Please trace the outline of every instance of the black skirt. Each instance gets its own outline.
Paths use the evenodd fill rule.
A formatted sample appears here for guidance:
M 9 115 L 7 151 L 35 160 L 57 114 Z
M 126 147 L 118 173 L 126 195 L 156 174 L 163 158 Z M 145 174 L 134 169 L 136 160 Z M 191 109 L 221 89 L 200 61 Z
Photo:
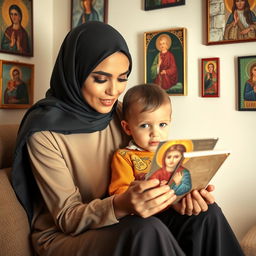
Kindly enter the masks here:
M 171 208 L 155 216 L 146 219 L 136 216 L 128 216 L 124 218 L 117 224 L 99 229 L 86 231 L 82 234 L 73 237 L 60 233 L 49 243 L 42 246 L 36 246 L 38 255 L 71 256 L 182 256 L 186 255 L 197 256 L 240 256 L 244 255 L 236 238 L 221 210 L 216 204 L 211 204 L 207 212 L 203 212 L 196 216 L 180 215 Z

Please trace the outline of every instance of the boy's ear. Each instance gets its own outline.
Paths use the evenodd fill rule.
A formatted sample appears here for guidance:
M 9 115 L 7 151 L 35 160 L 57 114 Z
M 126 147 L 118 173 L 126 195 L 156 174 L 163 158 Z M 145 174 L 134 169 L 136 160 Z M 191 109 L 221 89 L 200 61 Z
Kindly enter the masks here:
M 126 134 L 130 136 L 131 134 L 130 127 L 129 129 L 129 124 L 124 120 L 122 120 L 121 123 L 122 127 Z

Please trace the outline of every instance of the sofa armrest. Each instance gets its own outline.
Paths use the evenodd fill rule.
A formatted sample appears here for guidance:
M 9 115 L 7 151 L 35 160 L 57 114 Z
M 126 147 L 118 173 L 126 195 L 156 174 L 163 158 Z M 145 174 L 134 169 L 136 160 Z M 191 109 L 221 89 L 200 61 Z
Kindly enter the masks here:
M 10 124 L 8 125 L 0 125 L 0 169 L 10 167 L 12 163 L 12 159 L 15 145 L 17 135 L 18 127 L 20 127 L 16 124 Z
M 0 254 L 7 256 L 25 256 L 23 255 L 29 256 L 33 254 L 30 243 L 30 228 L 27 216 L 24 209 L 19 202 L 11 185 L 10 180 L 10 176 L 11 168 L 5 169 L 0 169 L 0 226 L 0 239 L 1 243 Z
M 256 225 L 255 225 L 253 226 L 252 226 L 243 238 L 241 244 L 241 246 L 246 256 L 255 256 L 256 254 Z

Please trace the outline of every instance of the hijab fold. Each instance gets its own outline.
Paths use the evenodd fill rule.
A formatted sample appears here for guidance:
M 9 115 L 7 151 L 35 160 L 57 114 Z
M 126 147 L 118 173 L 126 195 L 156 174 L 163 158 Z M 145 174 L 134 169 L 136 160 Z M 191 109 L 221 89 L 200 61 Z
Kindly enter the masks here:
M 117 102 L 109 113 L 103 114 L 97 112 L 84 100 L 81 89 L 87 77 L 98 64 L 106 58 L 116 52 L 123 52 L 128 58 L 130 63 L 129 72 L 130 74 L 132 62 L 128 48 L 124 39 L 119 32 L 109 25 L 101 22 L 94 21 L 90 21 L 75 28 L 68 33 L 62 44 L 54 66 L 50 82 L 50 88 L 47 92 L 45 98 L 39 101 L 30 108 L 24 116 L 19 129 L 14 156 L 12 174 L 12 184 L 15 192 L 19 200 L 25 209 L 31 222 L 33 215 L 33 200 L 32 196 L 37 188 L 31 170 L 29 158 L 26 144 L 27 140 L 33 133 L 41 131 L 51 131 L 64 134 L 81 133 L 90 133 L 103 130 L 107 127 L 112 118 L 116 108 Z

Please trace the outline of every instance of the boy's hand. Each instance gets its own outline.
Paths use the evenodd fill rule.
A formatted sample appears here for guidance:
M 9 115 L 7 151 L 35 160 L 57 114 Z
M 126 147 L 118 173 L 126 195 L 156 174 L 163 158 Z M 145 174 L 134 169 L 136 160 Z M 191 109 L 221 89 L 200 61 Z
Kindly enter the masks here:
M 213 185 L 208 185 L 206 189 L 202 189 L 201 191 L 195 190 L 183 197 L 180 202 L 172 206 L 176 211 L 183 215 L 186 214 L 190 216 L 193 215 L 197 215 L 200 213 L 208 210 L 208 204 L 212 204 L 216 201 L 215 200 L 213 196 L 210 192 L 214 191 L 214 189 L 215 189 Z

